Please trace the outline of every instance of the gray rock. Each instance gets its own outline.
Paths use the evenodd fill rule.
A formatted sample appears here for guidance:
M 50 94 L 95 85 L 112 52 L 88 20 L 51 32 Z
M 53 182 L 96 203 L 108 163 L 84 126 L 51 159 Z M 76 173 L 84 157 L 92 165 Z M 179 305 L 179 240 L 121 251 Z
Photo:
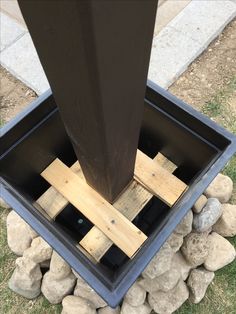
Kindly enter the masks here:
M 192 209 L 194 213 L 200 213 L 206 204 L 207 203 L 207 199 L 205 195 L 201 195 L 199 199 L 197 200 Z
M 139 306 L 143 304 L 146 298 L 146 291 L 137 283 L 139 282 L 135 282 L 131 288 L 128 291 L 125 296 L 124 300 L 128 303 L 133 306 Z
M 220 218 L 213 227 L 213 230 L 224 237 L 231 237 L 236 236 L 236 205 L 227 204 L 223 204 L 222 207 L 222 215 Z
M 29 258 L 36 263 L 41 263 L 50 259 L 52 254 L 52 249 L 47 242 L 42 239 L 41 237 L 38 237 L 34 239 L 33 240 L 30 247 L 26 250 L 24 252 L 23 256 Z
M 184 235 L 180 234 L 173 232 L 170 237 L 169 237 L 167 241 L 173 251 L 176 252 L 179 250 L 183 243 L 183 236 Z
M 19 257 L 21 258 L 16 259 L 16 267 L 9 281 L 9 288 L 16 293 L 24 297 L 29 299 L 33 299 L 37 297 L 40 293 L 40 290 L 42 274 L 39 265 L 35 263 L 29 259 L 23 257 Z
M 61 302 L 65 296 L 69 295 L 72 292 L 75 285 L 76 279 L 72 272 L 66 277 L 63 279 L 56 279 L 50 271 L 48 271 L 43 277 L 41 289 L 42 293 L 49 302 L 53 304 L 57 304 Z
M 108 306 L 98 309 L 98 314 L 120 314 L 120 308 L 119 306 L 114 309 Z
M 51 260 L 50 265 L 50 273 L 55 277 L 53 278 L 62 279 L 66 277 L 71 273 L 71 269 L 68 263 L 65 262 L 59 254 L 55 251 L 53 251 Z
M 214 277 L 214 272 L 210 272 L 205 269 L 203 267 L 196 269 L 192 270 L 188 279 L 187 284 L 190 292 L 189 301 L 193 303 L 199 303 L 204 297 L 207 289 L 210 283 L 213 281 Z
M 159 290 L 166 292 L 174 288 L 177 284 L 181 276 L 179 271 L 175 268 L 171 268 L 170 270 L 160 276 L 153 279 L 148 279 L 150 278 L 140 280 L 139 285 L 141 285 L 147 292 L 152 293 Z
M 87 299 L 93 304 L 94 308 L 98 308 L 107 306 L 106 302 L 81 278 L 78 274 L 76 286 L 74 290 L 74 294 L 75 296 L 79 296 L 83 298 Z
M 220 235 L 215 232 L 211 233 L 208 238 L 209 246 L 209 253 L 204 263 L 205 268 L 210 271 L 216 271 L 234 261 L 236 254 L 235 249 L 231 243 Z
M 169 244 L 166 242 L 160 250 L 154 257 L 146 268 L 142 274 L 144 278 L 148 278 L 152 279 L 158 276 L 159 276 L 169 270 L 171 266 L 171 263 L 174 253 Z
M 177 252 L 174 256 L 172 262 L 171 270 L 172 269 L 176 269 L 180 274 L 180 275 L 184 281 L 188 278 L 190 271 L 193 267 L 193 266 L 188 263 L 184 257 L 181 252 Z
M 193 266 L 196 267 L 204 263 L 208 255 L 209 250 L 208 237 L 208 233 L 191 233 L 185 237 L 184 240 L 183 246 L 181 247 L 181 251 L 184 256 L 189 263 Z
M 13 210 L 8 214 L 7 219 L 7 240 L 9 248 L 18 256 L 22 256 L 24 251 L 30 247 L 32 241 L 37 235 L 35 231 L 14 211 Z
M 233 181 L 229 177 L 222 174 L 218 174 L 217 176 L 208 187 L 205 191 L 204 194 L 209 198 L 216 198 L 222 203 L 227 203 L 230 199 L 232 195 L 233 189 Z
M 198 232 L 205 232 L 215 224 L 222 214 L 222 207 L 220 202 L 215 198 L 209 198 L 206 204 L 201 213 L 197 214 L 194 215 L 193 222 L 193 228 Z
M 167 292 L 157 291 L 148 295 L 148 301 L 151 307 L 156 313 L 161 314 L 170 314 L 174 312 L 187 300 L 189 296 L 189 292 L 187 286 L 184 282 L 184 281 L 180 280 L 176 286 L 171 290 Z
M 183 219 L 177 227 L 176 226 L 175 232 L 183 235 L 184 236 L 185 236 L 191 232 L 192 230 L 193 214 L 192 210 L 190 210 Z
M 63 308 L 61 314 L 96 314 L 96 310 L 93 306 L 88 300 L 78 297 L 70 295 L 68 296 L 67 296 L 63 299 L 62 304 Z
M 146 303 L 143 304 L 137 307 L 134 307 L 132 306 L 128 303 L 124 301 L 121 308 L 121 314 L 149 314 L 151 313 L 151 309 L 149 305 Z

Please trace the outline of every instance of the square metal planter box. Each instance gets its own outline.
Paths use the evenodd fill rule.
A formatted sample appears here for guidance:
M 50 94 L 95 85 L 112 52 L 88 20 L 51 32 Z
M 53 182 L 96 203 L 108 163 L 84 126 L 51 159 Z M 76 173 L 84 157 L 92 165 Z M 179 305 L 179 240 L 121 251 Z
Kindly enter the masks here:
M 146 91 L 144 115 L 139 144 L 139 149 L 152 158 L 160 152 L 178 166 L 173 174 L 190 186 L 174 206 L 170 208 L 154 196 L 133 222 L 149 237 L 133 259 L 129 259 L 114 245 L 106 254 L 99 263 L 94 263 L 80 250 L 75 246 L 90 229 L 92 225 L 87 219 L 69 204 L 54 221 L 47 218 L 35 204 L 38 197 L 48 189 L 49 185 L 39 174 L 58 156 L 66 165 L 70 166 L 77 160 L 64 128 L 54 99 L 50 91 L 41 96 L 35 101 L 23 112 L 2 128 L 0 153 L 1 195 L 27 223 L 28 223 L 87 281 L 110 306 L 115 307 L 127 291 L 170 235 L 181 220 L 210 183 L 236 151 L 236 137 L 228 132 L 163 89 L 149 82 Z

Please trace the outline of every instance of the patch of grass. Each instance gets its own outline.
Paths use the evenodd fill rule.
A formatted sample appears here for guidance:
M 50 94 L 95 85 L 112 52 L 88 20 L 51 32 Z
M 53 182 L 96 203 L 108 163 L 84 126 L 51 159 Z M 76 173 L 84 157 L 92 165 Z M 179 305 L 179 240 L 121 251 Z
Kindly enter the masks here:
M 208 289 L 206 295 L 202 301 L 198 304 L 191 304 L 190 302 L 186 302 L 176 313 L 177 314 L 236 314 L 236 300 L 235 296 L 236 282 L 236 262 L 234 262 L 220 270 L 215 273 L 215 277 L 212 283 Z M 236 236 L 229 241 L 236 246 Z
M 215 279 L 208 289 L 205 298 L 198 304 L 191 304 L 190 302 L 186 302 L 175 314 L 236 314 L 236 260 L 229 265 L 220 270 L 215 273 Z M 236 134 L 236 110 L 230 104 L 231 97 L 236 92 L 236 77 L 234 77 L 228 86 L 224 90 L 219 92 L 212 100 L 204 105 L 202 109 L 203 113 L 204 113 L 230 131 Z M 231 199 L 231 203 L 236 204 L 236 155 L 229 162 L 223 171 L 224 174 L 230 176 L 234 183 L 234 191 Z M 236 249 L 236 236 L 228 239 Z
M 229 162 L 225 168 L 223 172 L 226 176 L 227 175 L 233 180 L 234 186 L 233 194 L 231 199 L 231 203 L 236 204 L 236 156 L 234 156 Z
M 203 109 L 203 113 L 209 115 L 211 117 L 215 117 L 221 114 L 222 112 L 222 107 L 220 103 L 215 100 L 213 101 L 207 102 L 204 107 Z
M 229 119 L 230 117 L 227 115 L 232 113 L 230 109 L 227 105 L 227 102 L 234 92 L 235 92 L 236 88 L 236 76 L 235 76 L 226 87 L 226 88 L 221 91 L 219 91 L 211 101 L 205 103 L 202 108 L 202 112 L 207 115 L 211 118 L 216 118 L 216 117 L 221 121 L 217 121 L 225 127 L 229 127 L 228 123 L 224 124 L 224 120 L 226 117 L 226 122 L 230 122 Z M 230 121 L 234 123 L 236 122 L 234 121 Z M 234 118 L 236 117 L 232 117 L 230 118 Z
M 12 253 L 8 247 L 7 243 L 6 228 L 6 218 L 10 210 L 0 208 L 0 314 L 16 314 L 14 313 L 22 314 L 60 314 L 62 309 L 61 305 L 53 305 L 48 302 L 43 296 L 40 296 L 34 300 L 28 300 L 18 295 L 11 291 L 8 287 L 8 282 L 15 267 L 15 262 L 16 256 Z

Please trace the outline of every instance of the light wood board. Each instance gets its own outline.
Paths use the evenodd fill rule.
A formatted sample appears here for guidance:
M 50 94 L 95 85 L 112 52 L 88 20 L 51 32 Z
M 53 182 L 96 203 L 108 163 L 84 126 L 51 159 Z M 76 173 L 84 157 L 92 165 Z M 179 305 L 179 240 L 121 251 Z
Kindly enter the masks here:
M 140 213 L 143 208 L 153 196 L 150 192 L 137 182 L 133 181 L 131 184 L 115 203 L 113 205 L 116 209 L 120 211 L 124 216 L 130 220 L 132 220 Z M 99 261 L 113 244 L 111 240 L 95 226 L 84 236 L 84 238 L 80 241 L 80 245 L 86 250 L 93 256 L 95 260 Z M 158 153 L 156 157 L 154 158 L 154 162 L 159 165 L 165 167 L 171 173 L 178 167 L 174 164 L 162 155 L 163 154 Z
M 43 178 L 44 178 L 59 192 L 74 206 L 95 225 L 114 243 L 128 256 L 132 257 L 135 253 L 142 245 L 147 238 L 143 233 L 101 196 L 74 173 L 58 159 L 55 159 L 41 174 Z
M 179 179 L 170 173 L 169 172 L 142 152 L 138 149 L 137 153 L 135 165 L 134 178 L 141 184 L 145 187 L 154 195 L 159 198 L 170 207 L 174 205 L 174 204 L 179 198 L 186 189 L 187 185 Z

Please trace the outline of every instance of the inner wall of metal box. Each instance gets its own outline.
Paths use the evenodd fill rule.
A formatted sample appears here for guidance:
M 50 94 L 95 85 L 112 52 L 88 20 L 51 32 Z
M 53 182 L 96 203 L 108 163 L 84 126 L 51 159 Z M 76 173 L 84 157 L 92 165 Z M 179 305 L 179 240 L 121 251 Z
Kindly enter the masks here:
M 40 177 L 40 172 L 57 157 L 69 166 L 76 160 L 73 150 L 65 132 L 58 113 L 56 113 L 35 130 L 34 137 L 25 138 L 22 143 L 9 153 L 7 157 L 3 163 L 4 175 L 23 195 L 35 201 L 50 186 Z M 144 120 L 139 143 L 139 148 L 152 158 L 160 151 L 178 166 L 174 174 L 188 184 L 196 177 L 213 158 L 217 154 L 217 150 L 204 144 L 199 138 L 192 139 L 188 132 L 181 132 L 176 129 L 178 122 L 174 128 L 168 117 L 160 110 L 157 114 L 151 106 L 145 105 Z M 82 214 L 71 205 L 68 205 L 56 219 L 56 223 L 72 238 L 77 242 L 91 229 L 92 225 Z M 150 235 L 158 224 L 163 220 L 168 210 L 168 206 L 156 198 L 153 197 L 138 216 L 134 220 L 134 224 L 138 226 L 145 234 Z M 129 260 L 117 247 L 113 246 L 102 259 L 101 263 L 105 268 L 115 276 L 119 269 Z M 176 139 L 181 137 L 182 141 Z

